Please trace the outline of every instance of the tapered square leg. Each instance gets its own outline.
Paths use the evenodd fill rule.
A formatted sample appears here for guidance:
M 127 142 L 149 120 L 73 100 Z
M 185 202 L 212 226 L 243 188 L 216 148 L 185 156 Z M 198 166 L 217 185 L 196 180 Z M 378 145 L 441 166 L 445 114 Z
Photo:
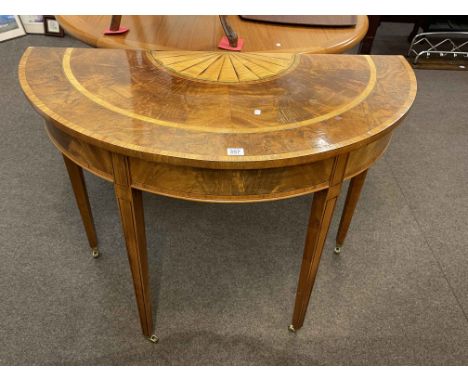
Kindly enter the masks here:
M 289 327 L 289 330 L 294 332 L 302 327 L 303 325 L 313 287 L 316 277 L 323 248 L 328 232 L 333 215 L 337 199 L 339 195 L 348 159 L 347 155 L 336 157 L 330 180 L 330 188 L 315 193 L 313 198 L 308 227 L 302 263 L 299 277 L 292 323 Z
M 128 257 L 131 270 L 141 326 L 143 334 L 153 342 L 157 342 L 157 338 L 153 333 L 153 323 L 148 271 L 147 250 L 143 209 L 142 192 L 131 187 L 129 167 L 127 158 L 117 154 L 113 154 L 114 186 L 120 213 L 121 221 L 125 239 Z
M 348 230 L 352 220 L 353 215 L 359 199 L 362 188 L 364 184 L 367 173 L 367 170 L 366 170 L 351 179 L 347 194 L 347 195 L 340 222 L 337 234 L 336 241 L 335 253 L 339 254 L 341 252 L 341 248 L 344 243 Z
M 67 169 L 76 201 L 86 233 L 89 244 L 92 250 L 93 257 L 98 257 L 99 254 L 98 247 L 97 237 L 87 191 L 82 168 L 76 164 L 64 155 L 62 155 Z

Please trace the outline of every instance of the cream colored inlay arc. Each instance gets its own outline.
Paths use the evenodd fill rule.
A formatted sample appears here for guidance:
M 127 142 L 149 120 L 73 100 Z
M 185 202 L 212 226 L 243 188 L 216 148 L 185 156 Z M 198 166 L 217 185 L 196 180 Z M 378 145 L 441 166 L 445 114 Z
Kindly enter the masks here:
M 63 57 L 63 69 L 66 77 L 73 87 L 84 96 L 99 105 L 109 110 L 128 117 L 162 126 L 215 133 L 249 133 L 270 132 L 291 129 L 310 125 L 332 118 L 345 112 L 353 108 L 362 102 L 372 91 L 375 86 L 376 80 L 376 68 L 371 56 L 363 56 L 366 60 L 369 66 L 369 80 L 366 86 L 362 92 L 350 102 L 335 109 L 329 112 L 316 117 L 301 121 L 279 125 L 275 125 L 262 127 L 244 128 L 238 127 L 234 130 L 230 128 L 200 126 L 162 120 L 133 112 L 112 104 L 89 91 L 78 81 L 73 72 L 71 66 L 71 57 L 73 48 L 67 48 Z
M 294 67 L 299 59 L 295 53 L 254 53 L 224 52 L 216 51 L 212 52 L 174 51 L 147 51 L 147 56 L 153 64 L 169 70 L 174 74 L 188 79 L 208 82 L 212 82 L 232 84 L 249 82 L 270 79 L 284 74 Z

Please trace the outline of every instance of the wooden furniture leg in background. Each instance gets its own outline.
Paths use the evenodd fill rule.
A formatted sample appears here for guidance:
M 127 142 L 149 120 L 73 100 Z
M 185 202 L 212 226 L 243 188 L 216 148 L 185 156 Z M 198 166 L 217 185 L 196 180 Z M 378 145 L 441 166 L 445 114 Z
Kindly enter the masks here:
M 336 239 L 336 246 L 334 250 L 335 254 L 339 254 L 340 252 L 350 225 L 353 215 L 355 209 L 358 202 L 361 191 L 364 184 L 367 173 L 367 169 L 365 171 L 352 178 L 349 186 L 345 203 Z
M 96 259 L 100 253 L 98 249 L 97 237 L 87 191 L 82 168 L 76 164 L 63 154 L 64 163 L 67 169 L 76 201 L 83 223 L 91 250 L 92 256 Z
M 154 343 L 158 342 L 158 338 L 153 332 L 153 325 L 151 301 L 148 270 L 147 250 L 142 198 L 142 191 L 131 188 L 130 171 L 127 157 L 113 153 L 112 155 L 114 178 L 114 186 L 120 214 L 133 281 L 142 332 L 150 341 Z
M 315 280 L 323 248 L 332 218 L 337 199 L 339 195 L 348 159 L 348 154 L 344 154 L 336 158 L 330 179 L 330 184 L 329 188 L 315 193 L 313 198 L 303 257 L 298 284 L 292 323 L 288 328 L 290 331 L 294 332 L 302 327 L 303 325 L 311 294 Z
M 359 50 L 359 54 L 371 54 L 372 47 L 376 34 L 376 33 L 381 21 L 381 16 L 373 15 L 369 15 L 368 18 L 369 23 L 368 30 L 365 36 L 360 44 Z

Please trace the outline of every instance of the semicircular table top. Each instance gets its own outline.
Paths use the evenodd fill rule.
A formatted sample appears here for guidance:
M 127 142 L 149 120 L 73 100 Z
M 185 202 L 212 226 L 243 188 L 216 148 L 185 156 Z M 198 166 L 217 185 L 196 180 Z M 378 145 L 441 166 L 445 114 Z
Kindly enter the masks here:
M 127 33 L 119 35 L 104 35 L 103 31 L 109 27 L 111 16 L 55 16 L 67 33 L 92 46 L 106 48 L 140 49 L 149 50 L 192 50 L 207 51 L 218 50 L 218 45 L 224 33 L 218 16 L 123 16 L 121 25 L 130 28 Z M 346 27 L 323 27 L 279 24 L 245 20 L 237 16 L 230 16 L 229 21 L 239 37 L 243 38 L 245 42 L 242 52 L 257 51 L 317 53 L 340 53 L 357 45 L 364 37 L 368 28 L 368 21 L 367 16 L 356 16 L 356 26 Z
M 40 112 L 73 133 L 99 146 L 111 147 L 124 153 L 180 163 L 186 161 L 201 167 L 248 167 L 249 163 L 266 167 L 295 161 L 304 162 L 315 156 L 330 156 L 345 148 L 368 143 L 393 126 L 406 114 L 415 96 L 416 84 L 413 71 L 402 56 L 315 55 L 280 53 L 267 53 L 152 51 L 69 48 L 30 48 L 23 57 L 20 66 L 20 79 L 27 95 Z M 227 156 L 225 148 L 242 147 L 246 155 L 238 157 Z

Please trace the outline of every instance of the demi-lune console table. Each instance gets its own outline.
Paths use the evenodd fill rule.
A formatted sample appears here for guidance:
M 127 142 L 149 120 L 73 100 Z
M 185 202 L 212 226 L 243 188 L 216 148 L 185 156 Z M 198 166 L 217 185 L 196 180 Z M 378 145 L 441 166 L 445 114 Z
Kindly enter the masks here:
M 27 48 L 19 65 L 19 79 L 26 97 L 45 120 L 46 131 L 53 143 L 63 155 L 93 256 L 100 255 L 82 168 L 113 183 L 121 218 L 143 334 L 154 342 L 158 341 L 153 328 L 142 198 L 142 191 L 195 201 L 229 203 L 269 201 L 314 193 L 290 331 L 295 331 L 302 327 L 331 219 L 344 180 L 351 179 L 337 237 L 337 253 L 343 243 L 368 169 L 385 151 L 390 142 L 393 130 L 405 117 L 416 95 L 416 81 L 413 71 L 402 56 L 315 55 L 286 53 L 259 53 L 180 51 L 145 51 L 102 49 Z

